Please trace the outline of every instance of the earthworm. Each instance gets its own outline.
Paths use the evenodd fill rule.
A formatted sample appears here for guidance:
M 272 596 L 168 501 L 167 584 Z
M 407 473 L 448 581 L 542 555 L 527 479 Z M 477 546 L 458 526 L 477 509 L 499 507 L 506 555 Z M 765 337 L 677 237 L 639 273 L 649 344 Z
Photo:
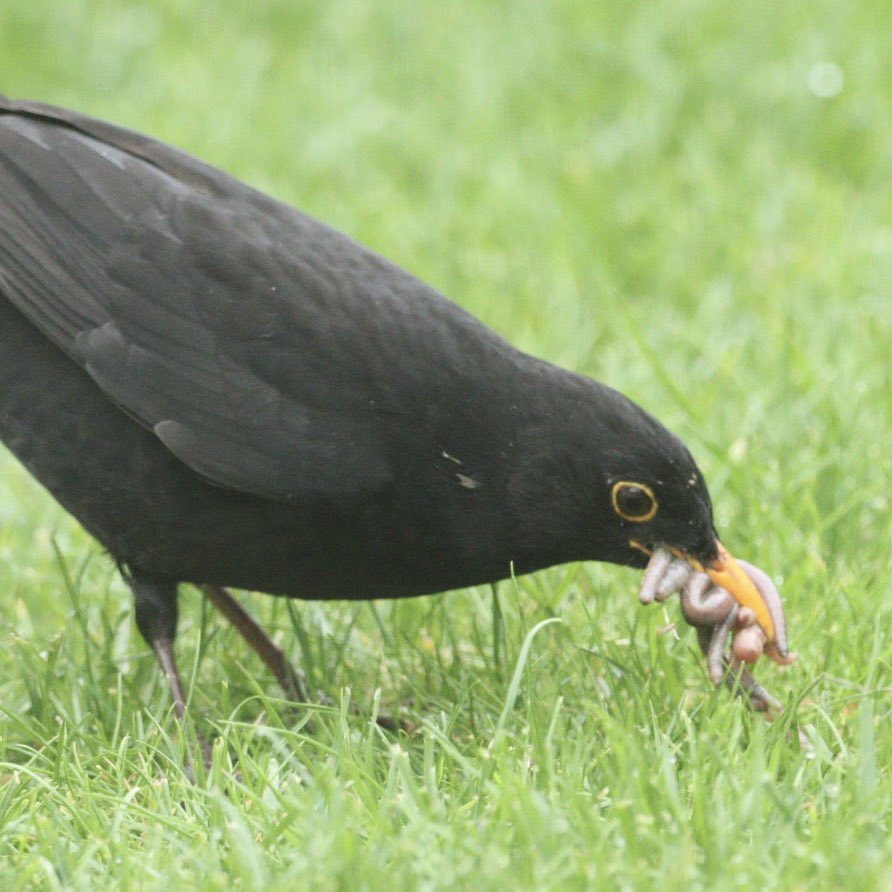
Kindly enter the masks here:
M 785 614 L 779 592 L 770 577 L 759 568 L 743 560 L 737 560 L 750 578 L 765 601 L 775 627 L 775 635 L 774 640 L 766 649 L 766 653 L 769 657 L 782 664 L 789 664 L 795 658 L 789 654 L 788 645 Z
M 675 593 L 686 583 L 695 572 L 693 568 L 685 561 L 677 559 L 671 563 L 657 587 L 656 598 L 659 601 L 663 601 Z
M 706 658 L 708 674 L 715 685 L 724 684 L 732 690 L 745 693 L 752 708 L 757 711 L 777 712 L 782 706 L 755 680 L 746 664 L 756 662 L 762 653 L 779 663 L 788 664 L 796 657 L 788 653 L 786 623 L 781 598 L 772 580 L 759 568 L 743 560 L 737 560 L 765 601 L 774 626 L 775 639 L 770 643 L 750 608 L 741 608 L 728 592 L 714 584 L 707 574 L 696 571 L 687 561 L 672 555 L 668 548 L 660 546 L 654 550 L 645 572 L 638 598 L 644 604 L 663 600 L 680 591 L 680 603 L 684 619 L 697 629 L 699 645 Z M 733 631 L 730 654 L 725 651 Z
M 708 649 L 706 653 L 707 667 L 710 677 L 715 685 L 721 684 L 725 674 L 726 664 L 725 647 L 739 612 L 739 606 L 735 602 L 723 621 L 716 626 L 711 637 Z
M 654 550 L 646 569 L 639 594 L 639 599 L 642 604 L 649 604 L 655 599 L 657 588 L 667 569 L 673 561 L 671 553 L 665 548 L 659 547 Z
M 734 603 L 733 599 L 725 590 L 715 586 L 706 574 L 694 573 L 689 579 L 682 591 L 680 600 L 683 616 L 690 625 L 701 627 L 713 627 L 718 623 L 722 622 L 731 610 Z

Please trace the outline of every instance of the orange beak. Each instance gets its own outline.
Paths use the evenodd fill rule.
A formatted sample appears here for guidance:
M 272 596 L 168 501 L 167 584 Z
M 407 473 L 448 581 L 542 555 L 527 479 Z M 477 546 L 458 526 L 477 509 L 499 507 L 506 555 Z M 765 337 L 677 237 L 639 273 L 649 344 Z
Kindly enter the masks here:
M 718 543 L 718 556 L 708 567 L 689 557 L 687 559 L 695 569 L 706 573 L 716 585 L 726 590 L 741 606 L 752 610 L 759 625 L 767 636 L 769 643 L 774 642 L 776 638 L 775 626 L 767 604 L 750 578 L 734 558 L 721 543 Z

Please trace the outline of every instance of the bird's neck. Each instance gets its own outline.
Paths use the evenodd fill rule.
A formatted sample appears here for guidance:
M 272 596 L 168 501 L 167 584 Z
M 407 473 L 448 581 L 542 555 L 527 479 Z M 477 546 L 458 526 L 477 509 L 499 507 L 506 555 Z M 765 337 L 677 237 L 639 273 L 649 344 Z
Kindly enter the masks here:
M 597 539 L 591 528 L 595 494 L 592 490 L 602 475 L 599 467 L 598 430 L 601 423 L 594 410 L 600 403 L 599 396 L 605 388 L 593 381 L 536 359 L 525 357 L 523 399 L 513 404 L 510 422 L 502 427 L 513 432 L 501 483 L 504 489 L 502 508 L 504 523 L 503 533 L 518 573 L 569 561 L 599 558 Z

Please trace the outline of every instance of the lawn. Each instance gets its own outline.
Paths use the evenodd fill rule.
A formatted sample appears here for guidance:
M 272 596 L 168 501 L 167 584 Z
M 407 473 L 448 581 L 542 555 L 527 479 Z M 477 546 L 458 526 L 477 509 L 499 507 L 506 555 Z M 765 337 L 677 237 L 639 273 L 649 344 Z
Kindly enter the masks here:
M 614 385 L 650 410 L 686 440 L 709 481 L 723 541 L 781 581 L 798 663 L 785 670 L 763 662 L 756 674 L 788 708 L 772 725 L 708 683 L 692 631 L 679 621 L 677 604 L 640 608 L 636 572 L 602 565 L 567 565 L 497 586 L 395 603 L 290 603 L 245 593 L 243 600 L 307 674 L 327 705 L 298 710 L 285 703 L 260 663 L 191 588 L 182 590 L 179 656 L 191 689 L 194 731 L 214 739 L 213 766 L 190 782 L 166 687 L 134 626 L 128 591 L 101 550 L 7 455 L 0 457 L 0 872 L 4 889 L 637 889 L 892 889 L 892 509 L 892 41 L 887 3 L 590 2 L 209 0 L 203 3 L 36 0 L 0 12 L 0 92 L 74 107 L 165 138 L 336 226 L 427 280 L 524 349 Z M 415 730 L 389 735 L 373 722 L 376 711 L 400 714 Z

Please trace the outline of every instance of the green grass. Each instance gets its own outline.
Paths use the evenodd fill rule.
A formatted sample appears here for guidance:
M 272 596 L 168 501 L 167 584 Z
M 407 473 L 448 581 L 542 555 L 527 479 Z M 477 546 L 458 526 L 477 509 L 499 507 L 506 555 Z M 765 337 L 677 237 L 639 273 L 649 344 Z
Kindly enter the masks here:
M 317 605 L 246 596 L 251 608 L 334 705 L 307 713 L 290 709 L 254 657 L 191 590 L 184 590 L 179 654 L 192 688 L 195 728 L 215 739 L 213 768 L 190 784 L 167 692 L 133 624 L 128 592 L 100 550 L 7 456 L 0 461 L 0 875 L 4 889 L 721 889 L 892 889 L 892 671 L 892 457 L 892 52 L 886 3 L 532 2 L 213 0 L 200 4 L 43 1 L 5 6 L 0 29 L 0 91 L 78 107 L 166 138 L 341 228 L 429 281 L 527 350 L 607 381 L 639 401 L 685 438 L 709 479 L 723 537 L 731 549 L 781 577 L 798 664 L 787 671 L 760 665 L 759 676 L 789 707 L 771 726 L 708 684 L 690 631 L 678 622 L 677 606 L 640 609 L 633 572 L 597 565 L 562 567 L 497 587 L 401 603 Z M 412 735 L 387 736 L 371 722 L 376 708 L 416 722 Z M 812 753 L 798 748 L 797 728 L 811 739 Z

